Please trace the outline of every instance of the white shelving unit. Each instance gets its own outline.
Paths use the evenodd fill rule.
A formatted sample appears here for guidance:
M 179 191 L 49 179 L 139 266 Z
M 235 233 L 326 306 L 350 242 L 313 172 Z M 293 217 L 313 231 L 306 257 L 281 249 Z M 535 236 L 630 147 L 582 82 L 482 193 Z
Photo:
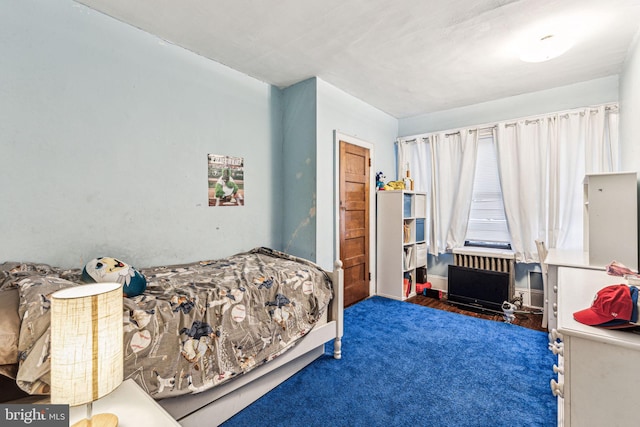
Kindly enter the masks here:
M 638 270 L 637 197 L 637 174 L 632 172 L 586 174 L 584 181 L 584 250 L 588 252 L 589 264 L 596 265 L 606 265 L 615 260 L 634 270 Z
M 427 230 L 426 216 L 427 208 L 427 193 L 409 191 L 377 191 L 377 275 L 376 279 L 378 295 L 399 300 L 403 300 L 414 295 L 418 268 L 423 268 L 426 276 L 427 254 L 426 234 Z

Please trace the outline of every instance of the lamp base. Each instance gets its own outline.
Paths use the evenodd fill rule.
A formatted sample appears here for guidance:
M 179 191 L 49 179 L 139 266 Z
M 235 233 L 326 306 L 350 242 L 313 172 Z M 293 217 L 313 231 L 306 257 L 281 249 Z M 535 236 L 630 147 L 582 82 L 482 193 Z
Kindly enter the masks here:
M 118 419 L 116 415 L 107 413 L 92 415 L 91 419 L 84 419 L 72 425 L 71 427 L 117 427 L 118 423 Z

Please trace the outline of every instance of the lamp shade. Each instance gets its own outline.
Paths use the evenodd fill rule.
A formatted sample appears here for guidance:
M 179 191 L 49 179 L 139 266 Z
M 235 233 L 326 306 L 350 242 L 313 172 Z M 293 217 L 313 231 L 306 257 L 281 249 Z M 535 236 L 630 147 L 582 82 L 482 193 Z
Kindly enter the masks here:
M 95 401 L 114 390 L 123 381 L 123 298 L 122 285 L 117 283 L 100 283 L 88 285 L 82 285 L 58 291 L 51 295 L 51 403 L 75 406 Z

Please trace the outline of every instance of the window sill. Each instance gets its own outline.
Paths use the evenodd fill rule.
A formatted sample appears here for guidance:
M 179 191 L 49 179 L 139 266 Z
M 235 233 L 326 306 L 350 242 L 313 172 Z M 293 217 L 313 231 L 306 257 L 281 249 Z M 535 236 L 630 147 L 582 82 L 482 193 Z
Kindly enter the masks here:
M 452 253 L 456 254 L 467 255 L 488 256 L 492 257 L 508 259 L 515 259 L 515 254 L 513 250 L 509 250 L 492 248 L 479 247 L 465 246 L 466 247 L 453 248 Z

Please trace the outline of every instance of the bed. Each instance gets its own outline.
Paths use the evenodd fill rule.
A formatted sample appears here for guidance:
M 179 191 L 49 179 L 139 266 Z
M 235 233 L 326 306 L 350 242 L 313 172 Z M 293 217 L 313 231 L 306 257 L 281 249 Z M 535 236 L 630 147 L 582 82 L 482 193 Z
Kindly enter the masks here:
M 124 298 L 124 377 L 132 379 L 184 426 L 220 424 L 323 354 L 325 342 L 334 341 L 333 358 L 341 359 L 343 289 L 341 263 L 337 261 L 333 272 L 325 271 L 312 262 L 267 248 L 257 248 L 222 259 L 140 269 L 148 284 L 143 294 Z M 49 386 L 48 340 L 50 295 L 57 290 L 72 286 L 81 286 L 81 269 L 66 270 L 35 263 L 0 263 L 1 340 L 3 351 L 0 371 L 5 377 L 12 377 L 21 390 L 31 395 L 47 394 Z M 13 335 L 6 325 L 13 315 Z M 17 359 L 17 364 L 5 363 Z

